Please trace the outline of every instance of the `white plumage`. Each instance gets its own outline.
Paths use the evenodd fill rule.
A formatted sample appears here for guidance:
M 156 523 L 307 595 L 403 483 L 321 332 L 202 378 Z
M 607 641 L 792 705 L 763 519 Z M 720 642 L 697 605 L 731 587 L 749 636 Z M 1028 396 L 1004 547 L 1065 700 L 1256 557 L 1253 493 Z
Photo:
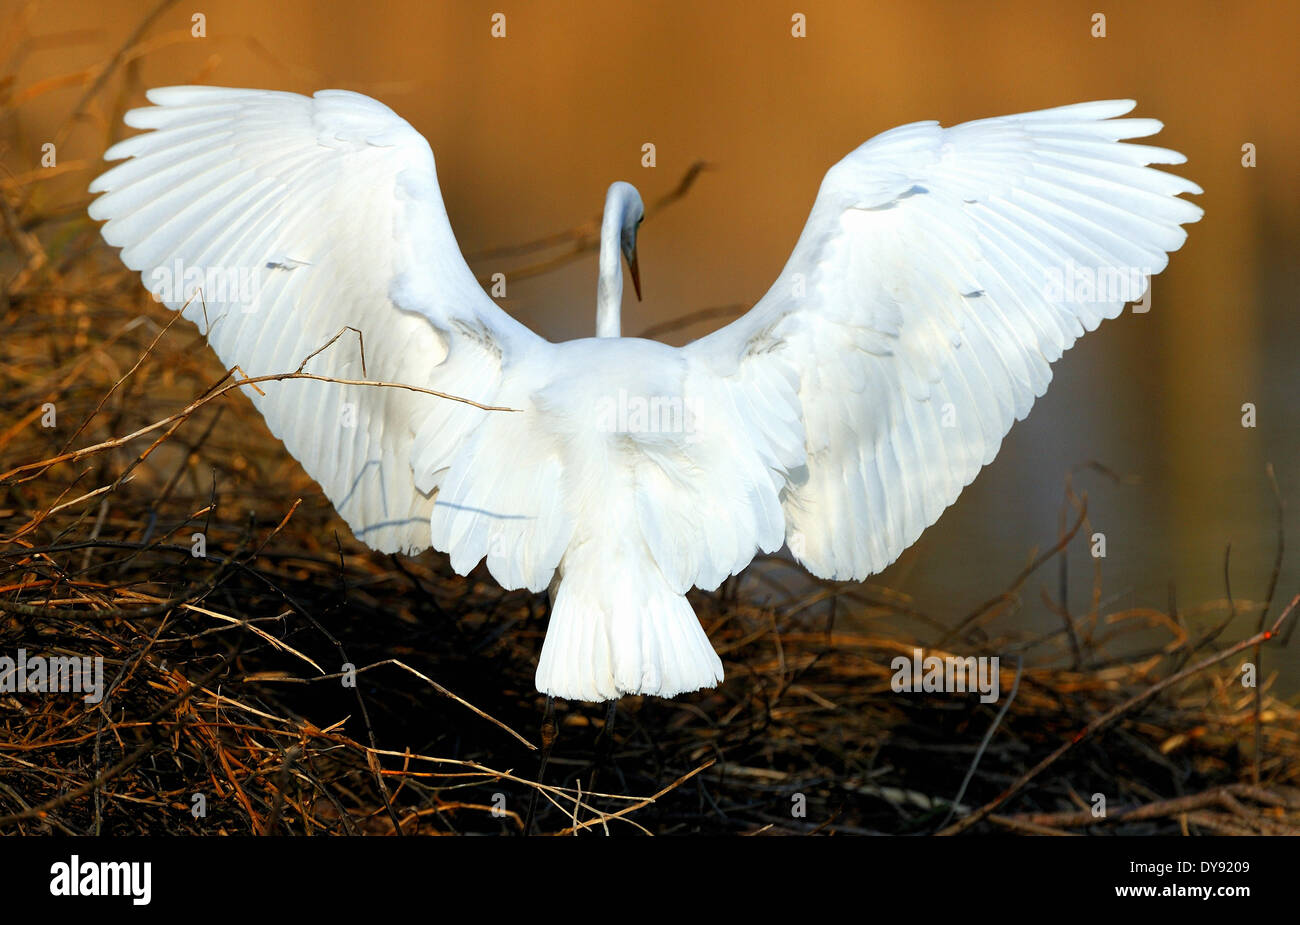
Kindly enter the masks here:
M 409 390 L 299 380 L 267 383 L 249 397 L 360 539 L 379 551 L 414 553 L 433 545 L 464 575 L 483 559 L 503 588 L 551 589 L 553 607 L 536 677 L 539 690 L 570 699 L 603 700 L 631 693 L 671 696 L 721 682 L 723 668 L 685 597 L 692 585 L 708 590 L 782 543 L 817 577 L 861 580 L 889 565 L 957 497 L 1050 382 L 1050 364 L 1080 336 L 1139 297 L 1202 211 L 1177 196 L 1201 191 L 1194 183 L 1146 165 L 1183 163 L 1177 152 L 1118 141 L 1157 133 L 1154 119 L 1122 119 L 1132 101 L 1094 102 L 942 128 L 932 121 L 905 125 L 868 141 L 828 171 L 795 251 L 775 284 L 747 315 L 682 349 L 617 334 L 623 282 L 618 250 L 633 263 L 641 199 L 627 183 L 611 187 L 602 237 L 599 337 L 552 344 L 504 314 L 480 288 L 461 256 L 442 202 L 429 145 L 382 103 L 348 91 L 290 92 L 173 86 L 147 94 L 154 106 L 127 113 L 128 125 L 153 130 L 114 145 L 105 158 L 128 159 L 94 181 L 91 217 L 107 220 L 102 235 L 165 303 L 202 327 L 222 362 L 253 376 L 290 372 L 345 327 L 361 331 L 365 347 L 349 330 L 305 368 L 327 377 L 400 382 L 520 411 L 491 411 Z M 1103 283 L 1130 278 L 1137 284 L 1117 293 Z M 1078 279 L 1096 280 L 1094 291 L 1072 289 Z M 204 296 L 186 302 L 201 277 Z

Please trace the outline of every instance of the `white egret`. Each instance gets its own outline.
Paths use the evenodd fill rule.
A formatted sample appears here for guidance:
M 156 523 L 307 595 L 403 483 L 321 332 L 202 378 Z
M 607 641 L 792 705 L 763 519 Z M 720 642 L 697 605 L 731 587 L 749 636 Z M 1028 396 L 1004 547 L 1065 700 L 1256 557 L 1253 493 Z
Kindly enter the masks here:
M 151 130 L 114 145 L 105 158 L 125 160 L 92 183 L 103 236 L 161 300 L 201 327 L 222 362 L 252 376 L 290 372 L 345 327 L 357 330 L 312 357 L 307 372 L 354 380 L 363 378 L 408 384 L 518 411 L 489 411 L 412 390 L 302 380 L 269 382 L 249 397 L 359 538 L 376 550 L 414 554 L 432 545 L 463 575 L 483 560 L 503 588 L 551 589 L 551 616 L 536 675 L 539 691 L 594 702 L 636 693 L 669 696 L 718 684 L 723 668 L 684 594 L 693 586 L 708 590 L 784 543 L 808 570 L 823 579 L 862 580 L 888 566 L 957 497 L 1050 382 L 1050 365 L 1080 336 L 1140 297 L 1202 210 L 1177 196 L 1201 191 L 1196 184 L 1146 165 L 1183 163 L 1176 151 L 1119 142 L 1157 133 L 1155 119 L 1121 119 L 1133 101 L 1092 102 L 941 128 L 935 121 L 904 125 L 869 140 L 828 171 L 791 258 L 767 294 L 744 317 L 680 349 L 620 335 L 621 251 L 637 284 L 636 233 L 644 208 L 630 184 L 611 186 L 602 227 L 596 337 L 552 344 L 506 315 L 478 285 L 452 236 L 428 142 L 386 106 L 350 91 L 292 92 L 175 86 L 148 93 L 152 106 L 127 113 L 128 125 Z

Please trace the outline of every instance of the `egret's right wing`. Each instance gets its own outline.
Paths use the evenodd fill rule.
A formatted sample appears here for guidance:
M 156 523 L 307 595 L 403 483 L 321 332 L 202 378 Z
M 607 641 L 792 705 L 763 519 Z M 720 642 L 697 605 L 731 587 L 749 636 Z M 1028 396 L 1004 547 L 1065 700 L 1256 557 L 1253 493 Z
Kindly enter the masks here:
M 1118 119 L 1135 104 L 1119 99 L 970 122 L 946 129 L 930 121 L 895 128 L 865 143 L 828 171 L 801 237 L 779 280 L 746 316 L 683 349 L 692 362 L 724 386 L 736 407 L 737 426 L 786 472 L 782 494 L 787 542 L 798 560 L 820 577 L 859 580 L 884 568 L 906 549 L 994 456 L 1008 429 L 1048 387 L 1051 364 L 1080 336 L 1140 297 L 1187 235 L 1179 225 L 1198 220 L 1202 210 L 1178 195 L 1201 192 L 1197 184 L 1146 165 L 1182 163 L 1177 152 L 1119 141 L 1156 133 L 1161 124 L 1152 119 Z M 756 532 L 753 547 L 772 542 Z
M 91 217 L 108 220 L 101 232 L 161 301 L 201 327 L 223 363 L 254 377 L 294 372 L 308 358 L 304 371 L 326 377 L 402 383 L 496 405 L 513 387 L 513 369 L 523 357 L 534 360 L 552 346 L 501 311 L 478 285 L 459 251 L 440 196 L 432 152 L 423 137 L 385 106 L 360 94 L 329 89 L 308 97 L 292 93 L 210 87 L 169 87 L 147 93 L 154 106 L 128 112 L 128 125 L 152 130 L 110 148 L 106 159 L 130 158 L 94 181 Z M 431 545 L 451 553 L 454 566 L 466 571 L 494 547 L 495 567 L 519 584 L 545 588 L 569 533 L 562 511 L 543 500 L 557 491 L 558 472 L 546 465 L 522 466 L 509 456 L 510 425 L 481 426 L 496 412 L 406 389 L 295 380 L 262 383 L 264 395 L 245 389 L 274 432 L 322 488 L 357 536 L 378 550 L 415 552 Z M 504 497 L 511 510 L 492 510 Z

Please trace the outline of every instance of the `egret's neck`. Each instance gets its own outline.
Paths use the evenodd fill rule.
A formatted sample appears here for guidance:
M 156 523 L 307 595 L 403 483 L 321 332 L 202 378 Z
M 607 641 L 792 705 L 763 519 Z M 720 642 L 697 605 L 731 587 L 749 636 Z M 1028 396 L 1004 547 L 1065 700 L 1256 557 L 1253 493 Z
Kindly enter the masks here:
M 621 304 L 623 288 L 623 272 L 621 263 L 620 238 L 623 210 L 620 203 L 612 201 L 615 197 L 611 196 L 607 199 L 602 221 L 597 298 L 596 337 L 621 337 Z

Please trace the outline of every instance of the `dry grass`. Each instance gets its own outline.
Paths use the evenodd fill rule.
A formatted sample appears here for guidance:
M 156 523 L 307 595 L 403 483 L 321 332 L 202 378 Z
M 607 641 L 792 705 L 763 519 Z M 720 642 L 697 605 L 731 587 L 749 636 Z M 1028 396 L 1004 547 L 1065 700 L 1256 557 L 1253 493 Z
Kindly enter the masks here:
M 620 703 L 612 741 L 601 738 L 603 706 L 558 704 L 558 738 L 543 782 L 536 782 L 543 700 L 531 683 L 548 611 L 545 596 L 499 590 L 482 570 L 461 579 L 433 552 L 414 559 L 378 556 L 357 543 L 232 384 L 193 329 L 153 303 L 99 241 L 80 200 L 44 194 L 41 174 L 3 181 L 0 328 L 0 652 L 103 656 L 108 694 L 92 707 L 77 696 L 0 693 L 0 833 L 520 833 L 535 802 L 534 832 L 917 833 L 944 831 L 1051 833 L 1300 833 L 1300 724 L 1292 702 L 1240 684 L 1240 662 L 1263 642 L 1281 608 L 1227 597 L 1192 610 L 1101 612 L 1099 575 L 1088 613 L 1072 615 L 1044 594 L 1063 628 L 1037 639 L 1001 629 L 1086 524 L 1085 504 L 1066 487 L 1073 529 L 1008 584 L 1007 593 L 966 614 L 921 615 L 906 597 L 874 585 L 809 587 L 782 558 L 763 559 L 719 591 L 692 598 L 727 667 L 722 688 L 677 699 L 629 698 Z M 891 659 L 920 645 L 930 653 L 1002 655 L 1002 702 L 985 706 L 973 695 L 901 695 L 890 691 Z M 1223 639 L 1243 621 L 1262 631 L 1233 646 Z M 586 240 L 579 229 L 554 238 L 580 254 Z M 1092 794 L 1106 794 L 1108 815 L 1092 816 Z M 86 104 L 105 84 L 88 74 Z M 192 555 L 193 535 L 203 534 L 207 556 Z M 57 426 L 42 425 L 46 402 L 54 405 Z M 356 666 L 355 686 L 342 683 L 344 665 Z M 196 793 L 206 801 L 206 816 L 192 813 Z

